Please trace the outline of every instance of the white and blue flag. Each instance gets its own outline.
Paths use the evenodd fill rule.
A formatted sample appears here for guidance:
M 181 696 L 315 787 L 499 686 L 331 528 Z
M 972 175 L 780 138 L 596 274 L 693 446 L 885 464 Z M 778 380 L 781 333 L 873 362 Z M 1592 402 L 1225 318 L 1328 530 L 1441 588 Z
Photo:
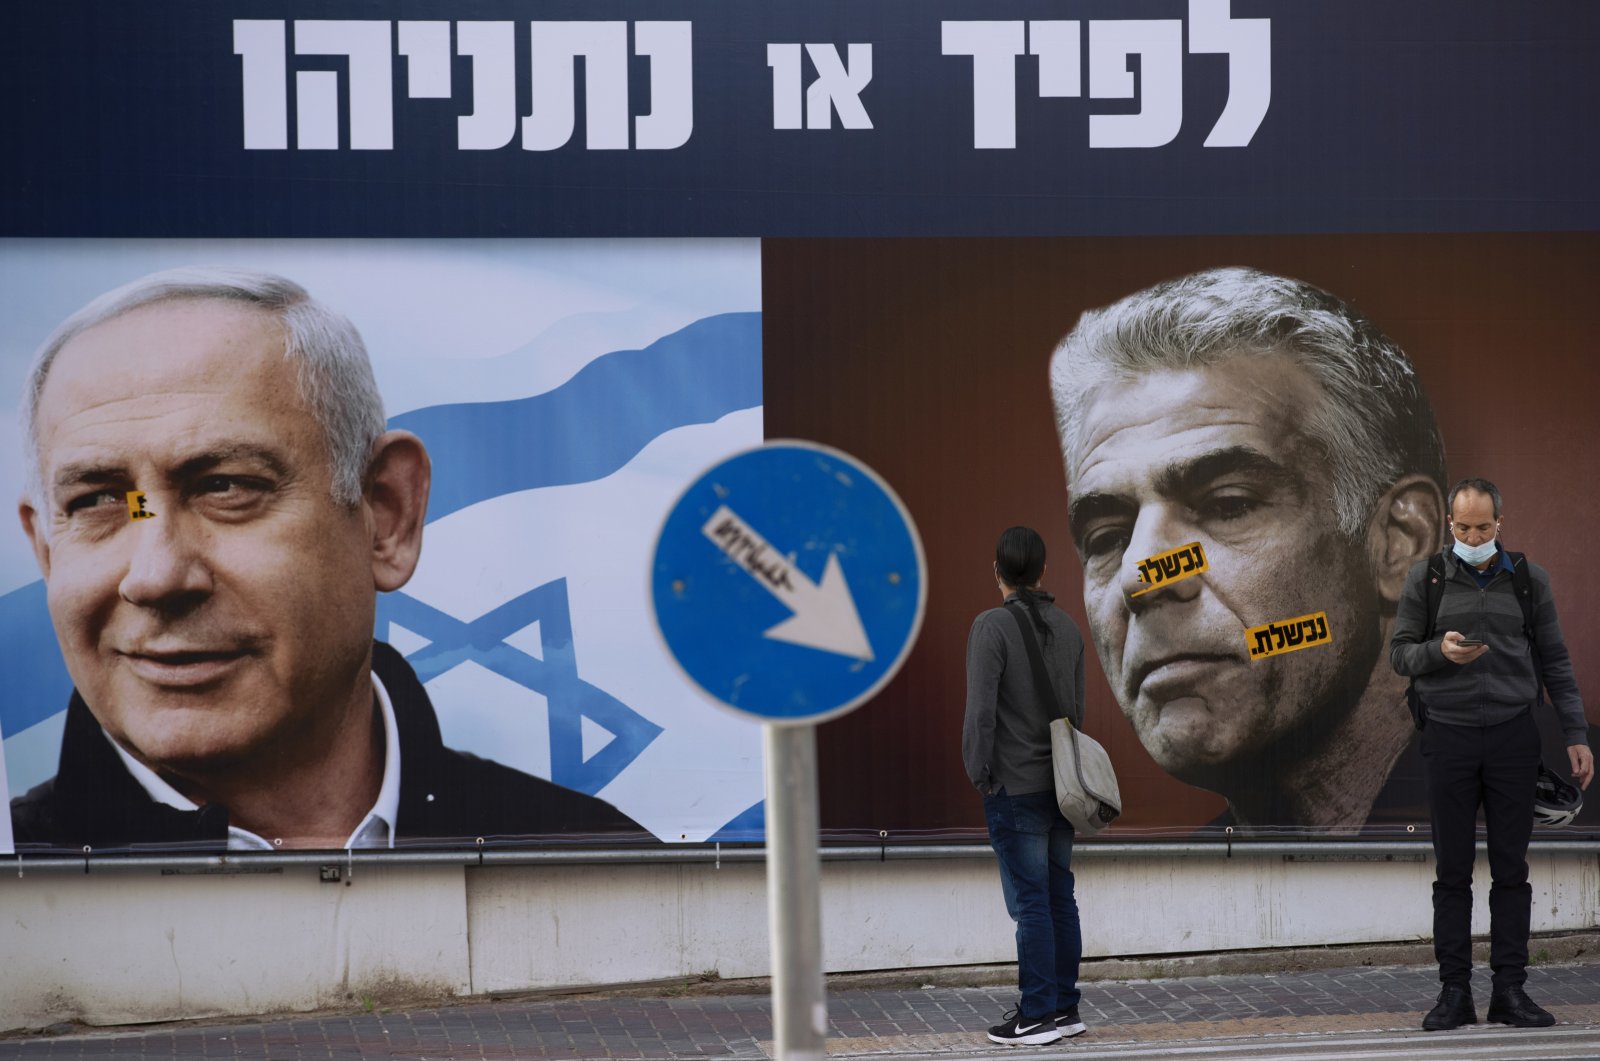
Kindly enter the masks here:
M 228 265 L 281 273 L 353 320 L 366 341 L 391 422 L 422 437 L 433 460 L 433 486 L 420 566 L 403 590 L 379 596 L 376 634 L 404 654 L 430 692 L 448 745 L 607 799 L 663 840 L 749 839 L 760 836 L 762 787 L 760 729 L 711 707 L 669 660 L 648 608 L 648 565 L 656 533 L 676 496 L 705 466 L 762 441 L 760 248 L 757 240 L 609 241 L 126 241 L 4 240 L 0 242 L 0 388 L 19 397 L 29 357 L 57 323 L 92 297 L 146 273 L 181 265 Z M 20 527 L 0 536 L 0 633 L 7 647 L 10 687 L 0 706 L 5 755 L 0 775 L 14 797 L 53 775 L 70 687 L 46 610 L 44 588 Z M 0 451 L 0 493 L 17 498 L 25 483 L 19 444 Z

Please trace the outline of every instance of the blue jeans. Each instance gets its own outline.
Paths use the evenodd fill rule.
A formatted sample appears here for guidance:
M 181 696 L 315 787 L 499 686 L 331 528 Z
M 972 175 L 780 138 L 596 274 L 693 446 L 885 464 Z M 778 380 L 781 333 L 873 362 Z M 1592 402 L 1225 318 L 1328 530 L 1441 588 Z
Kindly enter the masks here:
M 1073 829 L 1057 808 L 1053 791 L 1008 796 L 1003 787 L 983 799 L 990 841 L 998 859 L 1007 911 L 1016 924 L 1021 1017 L 1043 1018 L 1080 1003 L 1077 980 L 1082 953 L 1081 931 L 1071 866 Z

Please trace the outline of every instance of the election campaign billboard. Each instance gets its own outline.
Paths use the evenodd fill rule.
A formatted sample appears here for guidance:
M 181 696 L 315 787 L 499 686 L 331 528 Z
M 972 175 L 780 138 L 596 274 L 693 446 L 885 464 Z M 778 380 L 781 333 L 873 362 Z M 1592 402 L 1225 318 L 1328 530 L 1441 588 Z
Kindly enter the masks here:
M 412 0 L 380 11 L 365 3 L 101 5 L 75 0 L 0 12 L 9 155 L 0 179 L 0 379 L 16 444 L 0 451 L 0 487 L 22 517 L 0 541 L 0 612 L 11 679 L 0 713 L 14 837 L 20 851 L 747 841 L 763 836 L 759 728 L 719 711 L 676 669 L 649 618 L 649 551 L 670 503 L 710 465 L 768 439 L 809 439 L 871 465 L 903 501 L 927 548 L 927 615 L 904 669 L 858 710 L 818 730 L 825 841 L 979 840 L 982 808 L 959 760 L 967 629 L 993 596 L 993 539 L 1013 523 L 1037 527 L 1051 550 L 1045 585 L 1087 637 L 1087 729 L 1111 748 L 1126 799 L 1110 838 L 1425 835 L 1421 757 L 1388 649 L 1408 568 L 1444 541 L 1443 498 L 1460 477 L 1488 477 L 1505 493 L 1504 540 L 1548 572 L 1578 691 L 1597 688 L 1583 531 L 1592 520 L 1587 295 L 1600 277 L 1600 158 L 1589 101 L 1600 93 L 1600 10 L 1586 3 L 1167 0 L 793 2 Z M 1558 711 L 1538 708 L 1548 762 L 1564 761 Z
M 642 575 L 657 528 L 684 480 L 724 453 L 761 441 L 759 255 L 755 241 L 156 241 L 0 240 L 3 365 L 11 394 L 23 394 L 32 354 L 64 319 L 102 292 L 160 271 L 188 267 L 202 283 L 239 284 L 234 269 L 290 277 L 355 325 L 370 356 L 389 428 L 419 437 L 432 465 L 420 554 L 410 578 L 349 619 L 405 658 L 377 669 L 393 707 L 387 728 L 397 741 L 380 776 L 399 780 L 384 836 L 354 840 L 376 848 L 414 843 L 578 839 L 704 841 L 760 812 L 760 732 L 707 706 L 658 648 Z M 224 492 L 215 483 L 163 481 L 184 452 L 162 442 L 182 414 L 147 366 L 96 400 L 74 394 L 75 343 L 49 369 L 35 422 L 40 467 L 77 476 L 35 486 L 18 446 L 0 460 L 9 497 L 41 489 L 53 523 L 6 536 L 0 613 L 13 659 L 13 690 L 0 714 L 23 846 L 104 848 L 213 845 L 223 840 L 189 821 L 223 775 L 257 761 L 269 792 L 294 789 L 301 762 L 275 743 L 317 746 L 345 772 L 360 760 L 265 696 L 272 721 L 198 752 L 190 746 L 251 701 L 244 675 L 144 676 L 161 689 L 193 681 L 191 720 L 160 722 L 184 705 L 125 691 L 117 675 L 131 666 L 203 667 L 190 656 L 233 652 L 270 663 L 295 628 L 320 628 L 332 591 L 267 565 L 283 540 L 265 537 L 237 551 L 208 542 L 222 527 L 255 525 L 200 508 L 192 496 Z M 184 432 L 223 439 L 252 432 L 279 445 L 280 426 L 239 419 L 276 395 L 242 383 L 242 414 L 216 396 L 194 411 Z M 79 731 L 68 707 L 74 684 L 130 706 L 85 705 L 152 773 L 134 772 L 140 791 L 124 790 L 128 765 L 94 729 Z M 156 554 L 202 572 L 203 590 L 179 580 L 140 591 L 131 581 Z M 176 366 L 187 320 L 153 321 L 162 359 Z M 101 359 L 84 347 L 86 372 L 139 357 L 131 335 Z M 107 489 L 139 490 L 143 512 L 94 506 Z M 251 833 L 228 846 L 305 846 L 309 836 Z M 525 775 L 604 802 L 582 805 L 517 781 Z M 114 808 L 153 802 L 181 813 L 172 821 Z M 218 461 L 208 474 L 266 478 L 268 472 Z M 306 591 L 277 613 L 263 598 L 293 589 Z M 474 760 L 492 760 L 517 777 L 482 777 Z M 290 567 L 310 565 L 316 541 L 283 558 Z M 412 727 L 399 688 L 420 683 Z M 127 430 L 95 412 L 127 406 Z M 374 796 L 362 792 L 349 815 L 360 823 Z M 312 846 L 344 846 L 345 835 Z

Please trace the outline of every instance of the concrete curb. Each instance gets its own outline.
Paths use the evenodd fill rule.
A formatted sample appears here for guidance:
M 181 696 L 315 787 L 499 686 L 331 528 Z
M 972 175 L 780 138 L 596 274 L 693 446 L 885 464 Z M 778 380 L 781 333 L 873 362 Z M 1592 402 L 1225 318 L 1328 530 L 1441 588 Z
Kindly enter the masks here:
M 1189 955 L 1085 960 L 1080 973 L 1080 983 L 1278 973 L 1286 974 L 1338 968 L 1390 966 L 1431 966 L 1435 961 L 1430 941 L 1231 951 Z M 1005 986 L 1016 982 L 1015 964 L 958 966 L 829 974 L 826 979 L 828 991 L 913 989 L 926 986 L 945 987 Z M 518 994 L 518 998 L 550 997 L 554 995 L 736 995 L 766 993 L 772 989 L 769 977 L 732 980 L 690 979 L 585 989 L 580 992 L 545 992 Z M 1571 962 L 1600 955 L 1600 930 L 1577 932 L 1535 934 L 1530 941 L 1531 965 Z M 1474 962 L 1487 963 L 1489 946 L 1486 939 L 1474 943 Z

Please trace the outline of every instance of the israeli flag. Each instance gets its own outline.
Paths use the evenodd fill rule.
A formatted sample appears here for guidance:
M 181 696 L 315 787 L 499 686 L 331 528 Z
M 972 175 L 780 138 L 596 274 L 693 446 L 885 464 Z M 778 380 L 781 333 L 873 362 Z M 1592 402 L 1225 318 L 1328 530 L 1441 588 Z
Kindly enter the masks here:
M 434 461 L 434 481 L 419 571 L 401 591 L 379 596 L 377 634 L 404 654 L 429 689 L 448 745 L 607 799 L 667 842 L 760 836 L 762 776 L 760 728 L 716 709 L 677 671 L 656 631 L 648 601 L 648 569 L 656 535 L 676 495 L 705 468 L 762 440 L 759 242 L 754 240 L 534 241 L 0 241 L 0 386 L 18 396 L 30 353 L 59 321 L 98 293 L 154 270 L 213 263 L 282 273 L 352 319 L 367 343 L 392 424 L 421 436 Z M 61 664 L 32 557 L 19 530 L 0 542 L 0 633 L 15 650 L 12 695 L 0 700 L 11 794 L 17 795 L 53 774 L 70 683 Z M 24 480 L 19 452 L 0 453 L 0 491 L 18 497 Z

